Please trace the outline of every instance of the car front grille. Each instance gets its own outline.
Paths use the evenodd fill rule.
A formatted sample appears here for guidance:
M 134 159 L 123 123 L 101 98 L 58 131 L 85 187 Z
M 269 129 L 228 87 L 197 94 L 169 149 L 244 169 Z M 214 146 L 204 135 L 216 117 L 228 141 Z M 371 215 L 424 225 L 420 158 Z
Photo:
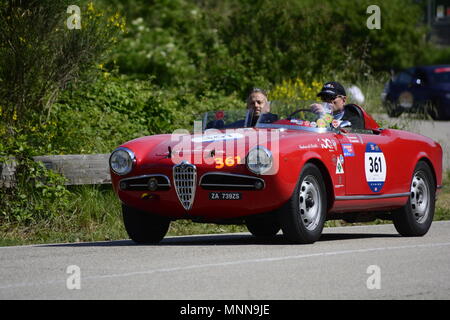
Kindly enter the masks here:
M 121 190 L 132 191 L 145 191 L 150 190 L 149 186 L 149 182 L 154 179 L 156 183 L 156 189 L 151 191 L 166 191 L 170 189 L 171 185 L 168 177 L 164 175 L 160 174 L 150 174 L 148 175 L 144 175 L 131 177 L 120 180 L 119 186 Z
M 263 190 L 265 187 L 265 183 L 263 179 L 256 177 L 245 175 L 226 173 L 211 172 L 203 175 L 200 179 L 199 185 L 206 190 Z
M 182 161 L 181 163 L 173 167 L 173 178 L 176 191 L 178 198 L 180 202 L 186 210 L 190 210 L 193 204 L 196 188 L 196 166 L 187 162 L 188 161 Z

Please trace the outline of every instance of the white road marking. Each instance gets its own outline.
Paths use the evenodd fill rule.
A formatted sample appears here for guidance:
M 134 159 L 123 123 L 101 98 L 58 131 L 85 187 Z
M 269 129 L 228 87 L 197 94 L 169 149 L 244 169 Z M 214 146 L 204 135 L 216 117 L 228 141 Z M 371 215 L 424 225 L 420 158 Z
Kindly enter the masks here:
M 349 250 L 336 251 L 315 253 L 299 255 L 265 258 L 241 260 L 207 264 L 201 264 L 184 266 L 169 268 L 164 268 L 149 270 L 105 275 L 87 276 L 82 276 L 82 281 L 87 280 L 93 280 L 113 278 L 119 278 L 143 275 L 149 275 L 157 273 L 164 273 L 182 271 L 195 269 L 219 267 L 256 263 L 269 262 L 274 262 L 288 260 L 295 260 L 316 257 L 321 257 L 371 252 L 392 250 L 411 249 L 439 247 L 450 246 L 450 242 L 445 242 L 441 243 L 435 243 L 387 247 L 370 248 Z M 0 285 L 0 289 L 7 289 L 23 287 L 40 286 L 46 285 L 61 284 L 65 285 L 66 278 L 62 280 L 56 280 L 41 282 L 20 283 L 16 283 L 5 285 Z

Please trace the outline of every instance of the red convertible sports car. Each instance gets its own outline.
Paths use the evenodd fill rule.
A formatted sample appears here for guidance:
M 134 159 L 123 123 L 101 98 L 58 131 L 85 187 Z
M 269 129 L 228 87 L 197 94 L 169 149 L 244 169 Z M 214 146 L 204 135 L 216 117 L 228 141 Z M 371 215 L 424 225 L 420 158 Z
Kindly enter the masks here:
M 245 224 L 253 235 L 261 237 L 272 237 L 281 230 L 288 240 L 295 243 L 312 243 L 319 240 L 326 220 L 343 219 L 348 222 L 369 221 L 379 218 L 392 220 L 398 232 L 404 236 L 423 236 L 429 229 L 434 216 L 436 195 L 442 186 L 442 148 L 438 143 L 426 137 L 405 131 L 383 128 L 358 105 L 346 105 L 346 111 L 360 118 L 362 126 L 355 128 L 348 121 L 340 122 L 328 114 L 316 115 L 307 108 L 292 104 L 272 101 L 270 112 L 259 116 L 254 127 L 255 119 L 249 111 L 221 111 L 206 113 L 201 121 L 194 124 L 194 131 L 180 130 L 174 133 L 142 137 L 125 143 L 111 153 L 110 165 L 113 188 L 122 202 L 124 224 L 131 239 L 138 243 L 157 243 L 165 236 L 172 220 L 187 219 L 197 222 L 225 224 Z

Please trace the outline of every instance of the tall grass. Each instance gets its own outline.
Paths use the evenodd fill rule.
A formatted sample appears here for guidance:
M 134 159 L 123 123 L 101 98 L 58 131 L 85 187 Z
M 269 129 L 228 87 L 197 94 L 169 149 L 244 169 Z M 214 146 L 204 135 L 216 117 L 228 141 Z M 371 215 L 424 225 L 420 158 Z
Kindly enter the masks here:
M 86 185 L 84 186 L 74 186 L 69 188 L 71 192 L 70 207 L 67 212 L 63 212 L 53 219 L 45 221 L 41 220 L 24 225 L 20 224 L 3 224 L 0 228 L 0 246 L 45 243 L 51 243 L 118 240 L 129 238 L 123 224 L 120 201 L 110 185 L 106 186 Z M 247 231 L 246 226 L 230 225 L 200 224 L 186 220 L 172 221 L 168 234 L 170 236 L 180 235 L 218 233 L 243 232 Z
M 70 199 L 70 205 L 67 211 L 49 220 L 37 220 L 26 225 L 20 224 L 7 224 L 0 226 L 0 245 L 24 244 L 29 243 L 64 242 L 89 241 L 94 241 L 118 239 L 122 239 L 127 237 L 121 219 L 120 202 L 112 190 L 111 186 L 76 186 L 68 188 L 71 192 Z

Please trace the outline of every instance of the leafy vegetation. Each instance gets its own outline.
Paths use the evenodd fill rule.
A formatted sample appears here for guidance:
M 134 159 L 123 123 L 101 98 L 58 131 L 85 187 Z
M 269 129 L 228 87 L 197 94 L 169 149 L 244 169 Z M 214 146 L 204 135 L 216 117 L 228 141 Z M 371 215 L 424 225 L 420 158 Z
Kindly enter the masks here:
M 32 240 L 39 238 L 98 240 L 123 237 L 118 204 L 110 189 L 101 187 L 65 187 L 63 178 L 31 160 L 32 155 L 106 153 L 125 141 L 141 136 L 173 131 L 179 128 L 191 128 L 193 120 L 206 110 L 243 108 L 247 92 L 254 86 L 268 90 L 271 99 L 283 98 L 312 99 L 323 81 L 337 80 L 347 85 L 357 84 L 366 96 L 366 109 L 372 112 L 381 112 L 379 95 L 392 70 L 419 64 L 439 63 L 450 59 L 450 50 L 436 47 L 426 41 L 423 19 L 425 2 L 406 0 L 381 2 L 381 30 L 367 29 L 367 7 L 372 4 L 369 0 L 324 1 L 302 0 L 230 0 L 218 1 L 196 0 L 99 0 L 95 1 L 43 0 L 0 0 L 0 146 L 0 164 L 4 164 L 13 156 L 17 162 L 17 184 L 12 188 L 0 187 L 0 221 L 2 232 L 12 234 L 17 230 L 25 230 Z M 175 234 L 182 233 L 190 224 L 176 223 L 171 231 Z M 80 9 L 80 17 L 67 12 L 69 5 L 77 5 Z M 82 29 L 68 29 L 67 21 L 76 22 L 78 18 Z

